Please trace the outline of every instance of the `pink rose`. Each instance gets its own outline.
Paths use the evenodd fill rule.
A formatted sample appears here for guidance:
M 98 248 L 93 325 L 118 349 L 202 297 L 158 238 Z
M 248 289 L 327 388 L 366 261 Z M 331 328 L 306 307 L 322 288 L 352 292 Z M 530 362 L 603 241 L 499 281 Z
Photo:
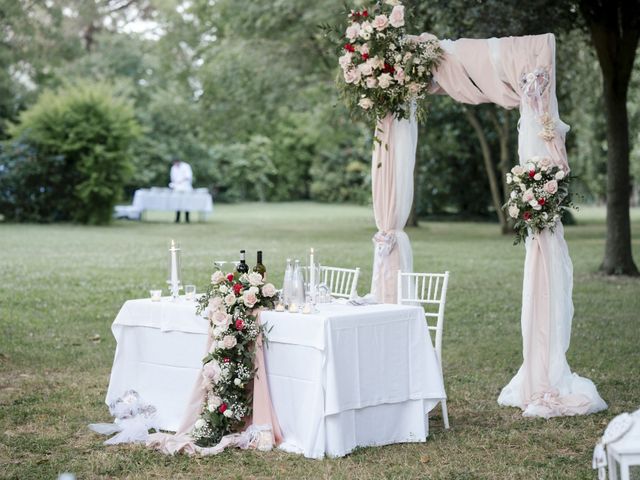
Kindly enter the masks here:
M 391 13 L 389 17 L 389 22 L 393 27 L 398 28 L 404 26 L 404 6 L 400 5 L 393 6 L 393 8 Z
M 402 85 L 404 83 L 405 77 L 405 73 L 402 67 L 396 67 L 396 72 L 395 70 L 394 78 L 398 83 Z
M 352 54 L 348 52 L 345 53 L 345 54 L 339 57 L 339 63 L 343 70 L 348 70 L 348 68 L 351 64 L 352 60 Z
M 208 304 L 209 308 L 212 310 L 217 310 L 221 307 L 223 302 L 221 297 L 217 297 L 210 298 Z
M 351 84 L 356 84 L 360 82 L 361 76 L 361 72 L 357 69 L 353 68 L 343 73 L 345 74 L 344 75 L 344 79 L 346 83 Z
M 366 84 L 367 88 L 375 88 L 377 85 L 377 79 L 373 77 L 368 77 L 366 80 Z
M 231 335 L 228 335 L 223 338 L 222 343 L 223 348 L 228 350 L 233 348 L 237 345 L 237 341 L 235 336 Z
M 225 280 L 225 276 L 224 275 L 220 270 L 216 271 L 212 274 L 211 279 L 212 284 L 218 284 Z
M 222 330 L 226 330 L 229 326 L 231 322 L 231 316 L 222 311 L 218 311 L 213 315 L 212 322 L 217 327 Z
M 235 326 L 236 330 L 240 331 L 243 330 L 245 325 L 243 320 L 241 319 L 237 319 L 235 323 Z
M 554 194 L 557 192 L 558 188 L 558 184 L 556 180 L 549 180 L 543 187 L 544 191 L 550 194 Z
M 261 285 L 263 283 L 263 279 L 261 274 L 257 272 L 253 272 L 248 275 L 248 280 L 250 284 L 250 285 L 255 286 Z
M 389 21 L 386 15 L 379 15 L 374 18 L 372 25 L 375 29 L 379 31 L 383 31 L 388 25 Z
M 373 69 L 372 65 L 370 61 L 368 61 L 361 64 L 357 67 L 360 72 L 362 76 L 368 76 L 372 75 L 373 71 Z
M 226 305 L 230 307 L 231 306 L 236 303 L 236 297 L 234 293 L 230 293 L 225 297 L 224 301 Z
M 276 293 L 276 289 L 274 285 L 270 283 L 268 283 L 262 288 L 262 292 L 263 296 L 268 297 L 273 297 Z
M 258 301 L 256 294 L 252 291 L 246 291 L 243 295 L 243 301 L 245 305 L 249 308 L 252 308 Z
M 367 55 L 368 57 L 369 53 L 369 47 L 367 43 L 363 43 L 365 44 L 360 45 L 358 49 L 362 56 Z
M 391 84 L 392 83 L 392 79 L 391 75 L 387 73 L 382 73 L 378 78 L 378 83 L 380 87 L 380 88 L 384 89 L 388 88 Z
M 346 36 L 350 41 L 354 41 L 359 35 L 360 33 L 360 25 L 357 23 L 352 23 L 346 30 Z
M 535 197 L 533 192 L 530 188 L 523 193 L 522 198 L 525 203 L 528 203 L 532 201 Z
M 211 361 L 204 365 L 202 372 L 202 375 L 205 380 L 208 380 L 214 383 L 218 383 L 220 379 L 221 375 L 221 369 L 218 363 L 214 360 L 215 361 Z

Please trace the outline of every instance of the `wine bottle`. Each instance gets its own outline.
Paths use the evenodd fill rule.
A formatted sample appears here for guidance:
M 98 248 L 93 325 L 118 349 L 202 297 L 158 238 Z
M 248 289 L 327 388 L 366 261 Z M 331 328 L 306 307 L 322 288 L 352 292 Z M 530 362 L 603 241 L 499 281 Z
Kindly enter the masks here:
M 266 281 L 266 268 L 264 264 L 262 262 L 262 251 L 257 251 L 257 260 L 256 264 L 253 268 L 253 272 L 255 272 L 260 273 L 264 281 L 265 279 Z
M 243 274 L 248 273 L 249 269 L 248 265 L 246 263 L 245 254 L 245 250 L 240 250 L 240 261 L 236 267 L 236 271 L 241 274 Z

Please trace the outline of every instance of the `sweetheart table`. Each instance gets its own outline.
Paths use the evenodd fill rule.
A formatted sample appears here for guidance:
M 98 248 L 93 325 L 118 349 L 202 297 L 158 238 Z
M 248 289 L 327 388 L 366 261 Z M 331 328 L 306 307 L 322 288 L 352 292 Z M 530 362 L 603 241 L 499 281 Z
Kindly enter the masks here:
M 428 434 L 428 413 L 445 395 L 441 372 L 420 307 L 387 304 L 355 306 L 334 303 L 318 305 L 318 313 L 311 314 L 265 311 L 260 316 L 268 331 L 265 359 L 271 397 L 284 437 L 282 449 L 314 458 L 345 455 L 357 447 L 406 442 L 424 442 Z M 181 297 L 176 303 L 165 297 L 159 303 L 147 299 L 126 301 L 111 326 L 117 345 L 106 402 L 110 403 L 129 389 L 137 390 L 143 401 L 157 407 L 159 428 L 176 431 L 195 382 L 199 380 L 201 361 L 206 352 L 208 321 L 195 314 L 196 304 Z

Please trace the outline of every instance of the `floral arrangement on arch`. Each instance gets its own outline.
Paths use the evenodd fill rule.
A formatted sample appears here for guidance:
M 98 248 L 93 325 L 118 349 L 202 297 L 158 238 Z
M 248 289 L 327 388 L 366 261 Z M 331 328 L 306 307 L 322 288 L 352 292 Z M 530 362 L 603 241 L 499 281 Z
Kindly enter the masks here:
M 397 0 L 383 0 L 361 10 L 351 10 L 348 14 L 348 25 L 341 40 L 339 63 L 342 71 L 341 78 L 338 82 L 343 99 L 351 112 L 363 115 L 373 122 L 389 113 L 400 119 L 409 118 L 412 101 L 423 98 L 432 79 L 432 70 L 439 64 L 443 53 L 437 40 L 433 35 L 411 36 L 406 35 L 404 6 Z M 422 116 L 424 110 L 418 104 L 417 116 Z
M 511 218 L 515 220 L 514 228 L 516 232 L 515 245 L 526 239 L 530 233 L 536 234 L 547 228 L 553 232 L 556 224 L 560 219 L 563 211 L 574 206 L 569 198 L 569 186 L 570 178 L 563 169 L 551 163 L 550 158 L 533 156 L 524 166 L 520 165 L 514 166 L 506 176 L 506 182 L 510 189 L 510 197 L 508 201 L 503 207 Z
M 264 308 L 273 308 L 277 293 L 276 288 L 270 283 L 264 284 L 262 276 L 254 272 L 247 274 L 227 273 L 217 270 L 211 275 L 211 282 L 205 294 L 199 299 L 198 313 L 206 312 L 210 323 L 212 342 L 209 352 L 203 360 L 202 380 L 206 390 L 205 399 L 200 417 L 196 422 L 191 434 L 199 446 L 206 447 L 216 445 L 223 436 L 241 429 L 244 425 L 244 418 L 252 414 L 252 400 L 251 383 L 255 374 L 253 345 L 258 336 L 264 333 L 258 321 L 258 310 Z

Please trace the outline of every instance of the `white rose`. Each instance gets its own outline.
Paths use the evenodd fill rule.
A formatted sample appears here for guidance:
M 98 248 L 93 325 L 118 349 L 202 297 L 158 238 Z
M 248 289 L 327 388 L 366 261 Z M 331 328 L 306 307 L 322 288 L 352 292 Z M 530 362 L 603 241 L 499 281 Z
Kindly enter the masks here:
M 229 293 L 225 298 L 224 300 L 226 305 L 230 307 L 231 306 L 235 304 L 236 300 L 235 294 L 233 293 Z
M 529 205 L 534 208 L 539 205 L 537 200 L 535 199 L 529 201 Z
M 518 194 L 515 190 L 511 192 L 510 197 L 512 199 L 516 199 L 518 195 Z
M 370 40 L 371 36 L 371 32 L 361 31 L 360 36 L 363 40 L 367 41 Z
M 230 418 L 233 416 L 233 412 L 229 409 L 227 409 L 223 414 L 225 417 Z
M 224 312 L 218 311 L 220 312 L 215 313 L 212 319 L 212 323 L 221 330 L 226 330 L 231 323 L 231 315 L 229 315 Z
M 211 283 L 215 285 L 221 283 L 225 278 L 224 274 L 220 271 L 218 270 L 213 273 L 211 277 Z
M 540 173 L 536 173 L 533 178 L 537 181 L 541 180 L 542 176 Z
M 412 57 L 412 53 L 410 52 L 406 52 L 403 58 L 403 62 L 405 62 L 405 63 L 411 59 Z
M 261 285 L 263 283 L 263 279 L 261 274 L 256 272 L 249 273 L 248 280 L 250 284 L 250 285 L 255 286 Z
M 222 285 L 219 287 L 219 291 L 224 294 L 225 293 L 229 290 L 228 289 L 226 285 Z
M 368 77 L 366 80 L 366 85 L 368 89 L 375 88 L 377 85 L 377 79 L 373 77 Z
M 558 180 L 562 180 L 565 176 L 565 172 L 563 170 L 559 170 L 555 175 L 555 178 Z
M 195 429 L 201 429 L 206 425 L 206 421 L 204 419 L 200 418 L 194 424 Z
M 370 109 L 374 104 L 372 100 L 368 98 L 364 97 L 359 101 L 358 105 L 362 108 L 366 110 Z
M 511 184 L 513 182 L 513 178 L 512 174 L 508 173 L 506 175 L 506 182 L 507 184 Z
M 525 170 L 524 169 L 521 165 L 516 165 L 511 169 L 511 173 L 516 176 L 520 176 L 520 175 L 524 174 Z
M 362 22 L 360 26 L 361 27 L 361 31 L 363 31 L 370 34 L 371 33 L 372 33 L 374 29 L 371 23 L 372 22 L 366 21 L 364 22 Z
M 534 205 L 536 206 L 532 206 L 533 209 L 537 211 L 541 210 L 542 207 L 538 204 Z
M 377 15 L 374 19 L 373 24 L 372 24 L 375 29 L 379 31 L 381 31 L 385 29 L 388 25 L 388 19 L 386 15 Z
M 404 6 L 398 4 L 394 6 L 389 17 L 389 22 L 393 27 L 398 28 L 404 25 Z
M 208 305 L 210 310 L 214 311 L 219 309 L 222 305 L 222 300 L 219 296 L 215 296 L 215 297 L 209 299 Z
M 223 348 L 228 350 L 233 348 L 237 345 L 237 341 L 235 336 L 231 335 L 227 335 L 223 338 L 222 342 Z
M 241 385 L 242 382 L 241 381 L 239 378 L 235 378 L 234 380 L 234 384 L 237 386 Z
M 510 217 L 514 218 L 518 218 L 519 212 L 519 208 L 515 205 L 510 205 L 508 211 Z
M 378 83 L 380 87 L 380 88 L 384 89 L 388 88 L 391 84 L 392 83 L 392 79 L 391 75 L 387 73 L 382 73 L 378 78 Z
M 270 283 L 266 283 L 262 289 L 262 292 L 263 296 L 268 297 L 273 297 L 276 293 L 277 291 L 274 285 Z

